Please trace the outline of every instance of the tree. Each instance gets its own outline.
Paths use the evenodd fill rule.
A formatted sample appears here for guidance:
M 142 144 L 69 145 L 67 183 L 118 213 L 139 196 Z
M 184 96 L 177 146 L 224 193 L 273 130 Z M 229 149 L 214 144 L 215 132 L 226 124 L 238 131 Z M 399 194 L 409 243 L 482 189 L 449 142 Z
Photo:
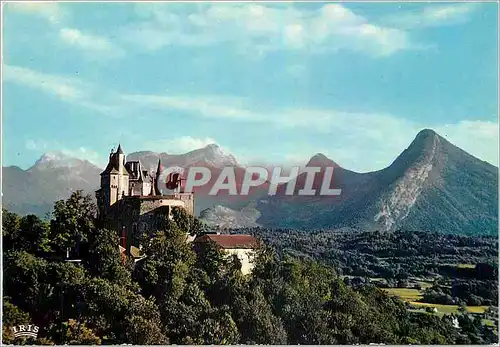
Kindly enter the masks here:
M 101 340 L 92 330 L 87 327 L 85 323 L 79 322 L 73 319 L 69 319 L 67 322 L 63 323 L 63 334 L 60 342 L 71 345 L 97 345 L 101 344 Z
M 114 283 L 127 286 L 132 286 L 131 268 L 129 264 L 128 265 L 123 263 L 118 247 L 119 243 L 119 237 L 115 232 L 105 229 L 99 229 L 89 235 L 88 256 L 84 258 L 83 263 L 86 268 L 92 276 L 106 279 Z
M 174 207 L 172 211 L 173 220 L 180 229 L 191 235 L 199 235 L 206 231 L 206 226 L 198 219 L 191 215 L 183 208 L 178 207 Z
M 21 310 L 16 306 L 10 302 L 10 297 L 4 297 L 3 300 L 2 328 L 2 342 L 5 344 L 13 344 L 15 340 L 14 334 L 10 327 L 17 326 L 23 324 L 31 324 L 31 319 L 28 313 Z
M 71 195 L 67 200 L 60 200 L 55 203 L 53 214 L 54 219 L 51 219 L 50 236 L 53 246 L 59 255 L 64 256 L 68 250 L 72 250 L 74 255 L 78 256 L 80 252 L 84 252 L 87 241 L 89 236 L 95 229 L 94 225 L 96 213 L 96 207 L 90 195 L 83 195 L 83 191 L 79 190 Z
M 49 235 L 49 224 L 34 215 L 29 215 L 21 217 L 2 208 L 2 231 L 4 250 L 24 250 L 32 254 L 41 255 L 50 252 Z
M 37 323 L 39 319 L 43 321 L 43 307 L 47 305 L 47 297 L 49 293 L 44 283 L 47 265 L 47 261 L 24 251 L 11 251 L 4 254 L 3 272 L 4 277 L 3 289 L 4 295 L 11 297 L 13 303 L 22 310 L 31 313 Z

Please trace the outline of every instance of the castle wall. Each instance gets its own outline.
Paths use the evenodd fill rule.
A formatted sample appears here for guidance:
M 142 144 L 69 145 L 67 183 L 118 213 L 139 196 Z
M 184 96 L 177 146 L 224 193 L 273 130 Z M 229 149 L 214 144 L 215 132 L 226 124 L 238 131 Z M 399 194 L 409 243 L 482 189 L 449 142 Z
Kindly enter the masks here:
M 126 197 L 118 201 L 112 206 L 107 214 L 105 223 L 108 228 L 115 230 L 120 234 L 124 233 L 126 237 L 126 249 L 128 254 L 131 245 L 138 247 L 138 236 L 145 232 L 156 231 L 158 226 L 159 217 L 167 215 L 171 217 L 171 209 L 176 206 L 184 208 L 184 202 L 177 199 L 166 197 L 153 196 L 151 197 Z
M 194 204 L 194 195 L 191 193 L 176 193 L 175 196 L 177 198 L 184 202 L 184 207 L 188 213 L 194 216 L 195 215 Z

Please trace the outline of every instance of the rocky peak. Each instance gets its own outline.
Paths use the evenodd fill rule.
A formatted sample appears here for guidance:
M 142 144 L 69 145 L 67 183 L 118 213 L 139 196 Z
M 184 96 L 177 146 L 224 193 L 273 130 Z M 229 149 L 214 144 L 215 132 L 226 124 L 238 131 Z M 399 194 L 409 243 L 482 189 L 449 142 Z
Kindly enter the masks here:
M 338 167 L 338 165 L 333 161 L 321 153 L 317 153 L 312 157 L 306 165 L 306 167 Z
M 215 167 L 232 166 L 237 166 L 238 164 L 236 158 L 231 154 L 227 153 L 221 148 L 216 144 L 210 144 L 206 146 L 206 147 L 192 151 L 186 154 L 188 161 L 193 164 L 203 162 Z
M 77 158 L 72 157 L 59 151 L 55 151 L 53 152 L 49 152 L 42 155 L 29 170 L 43 170 L 57 168 L 72 168 L 81 166 L 87 164 L 93 165 L 85 160 L 81 160 Z

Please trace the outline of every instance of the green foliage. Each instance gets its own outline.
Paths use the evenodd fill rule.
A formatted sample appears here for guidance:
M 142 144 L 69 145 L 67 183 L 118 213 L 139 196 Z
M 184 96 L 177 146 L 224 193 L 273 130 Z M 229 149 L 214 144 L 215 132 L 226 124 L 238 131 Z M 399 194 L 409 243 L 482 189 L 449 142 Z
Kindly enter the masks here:
M 10 302 L 8 297 L 4 297 L 3 300 L 2 325 L 2 340 L 4 344 L 12 344 L 15 340 L 13 330 L 12 332 L 11 327 L 23 324 L 31 324 L 31 320 L 29 314 L 21 310 L 16 306 Z
M 103 229 L 99 229 L 89 235 L 88 256 L 83 261 L 83 263 L 90 275 L 103 278 L 115 283 L 122 285 L 132 285 L 131 270 L 123 261 L 122 257 L 118 251 L 119 239 L 118 235 L 114 231 Z
M 68 249 L 74 249 L 75 245 L 79 248 L 84 247 L 90 234 L 94 229 L 94 221 L 96 214 L 96 207 L 89 195 L 83 195 L 82 191 L 76 191 L 69 199 L 57 201 L 54 206 L 53 217 L 51 221 L 51 239 L 54 248 L 58 254 L 64 255 Z
M 95 228 L 92 203 L 77 192 L 69 200 L 56 203 L 54 218 L 49 225 L 33 216 L 21 217 L 3 210 L 4 266 L 4 318 L 3 341 L 24 345 L 29 341 L 13 338 L 5 327 L 12 324 L 32 323 L 40 326 L 38 344 L 225 344 L 363 344 L 374 343 L 397 344 L 450 344 L 493 343 L 496 336 L 490 327 L 483 326 L 480 319 L 472 318 L 465 312 L 458 317 L 461 329 L 454 328 L 450 319 L 429 314 L 409 312 L 401 301 L 372 286 L 361 283 L 351 286 L 344 283 L 331 266 L 304 256 L 295 257 L 265 245 L 258 248 L 255 257 L 255 266 L 251 275 L 242 275 L 238 258 L 228 256 L 213 243 L 196 249 L 185 240 L 188 232 L 201 232 L 203 226 L 180 210 L 175 209 L 173 220 L 165 218 L 155 232 L 144 236 L 141 242 L 145 258 L 133 264 L 129 261 L 123 262 L 118 249 L 119 239 L 114 231 Z M 85 245 L 81 263 L 65 262 L 63 257 L 54 257 L 78 241 Z M 404 265 L 391 271 L 398 281 L 405 281 Z M 483 294 L 483 286 L 470 284 L 463 291 Z M 398 249 L 410 235 L 395 240 L 398 245 L 392 252 L 399 253 Z M 370 251 L 383 253 L 387 251 L 377 246 Z M 481 274 L 489 273 L 489 268 L 482 266 Z M 350 242 L 348 250 L 359 244 Z
M 62 336 L 61 341 L 65 343 L 71 345 L 96 345 L 101 344 L 101 339 L 95 335 L 93 331 L 87 327 L 85 323 L 81 323 L 72 319 L 71 319 L 64 323 L 63 324 L 63 330 L 64 332 Z
M 42 254 L 50 252 L 51 249 L 49 239 L 50 228 L 48 223 L 33 215 L 29 215 L 22 217 L 20 217 L 3 209 L 2 212 L 2 235 L 5 249 L 9 249 L 24 250 L 33 254 Z
M 189 214 L 187 212 L 184 208 L 174 207 L 172 211 L 173 219 L 179 228 L 183 230 L 191 235 L 199 235 L 205 231 L 206 227 L 200 220 Z

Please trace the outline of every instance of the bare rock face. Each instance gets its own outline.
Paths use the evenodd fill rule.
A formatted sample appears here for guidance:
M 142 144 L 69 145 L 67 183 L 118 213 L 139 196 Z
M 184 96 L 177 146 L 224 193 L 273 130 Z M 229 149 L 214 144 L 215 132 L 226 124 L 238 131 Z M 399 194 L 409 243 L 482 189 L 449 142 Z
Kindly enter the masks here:
M 239 211 L 235 210 L 219 205 L 212 207 L 201 212 L 200 217 L 202 221 L 211 226 L 216 226 L 224 228 L 246 228 L 257 227 L 261 226 L 255 221 L 260 217 L 260 212 L 254 208 L 250 207 L 247 207 Z
M 362 174 L 337 167 L 334 173 L 334 181 L 337 187 L 342 188 L 342 195 L 337 200 L 330 197 L 274 197 L 260 200 L 257 207 L 262 216 L 256 222 L 266 227 L 313 228 L 336 228 L 348 227 L 369 230 L 387 230 L 408 229 L 467 234 L 496 234 L 498 230 L 498 168 L 474 157 L 452 144 L 431 130 L 427 129 L 421 131 L 407 149 L 389 166 L 379 171 Z M 312 160 L 331 164 L 333 161 L 315 155 Z
M 402 223 L 421 194 L 424 188 L 429 182 L 429 175 L 432 170 L 436 166 L 434 162 L 440 141 L 436 134 L 429 134 L 432 138 L 427 141 L 432 141 L 432 146 L 403 173 L 402 177 L 396 180 L 389 192 L 385 194 L 379 199 L 378 204 L 380 211 L 374 217 L 374 221 L 378 223 L 382 230 L 391 230 Z

